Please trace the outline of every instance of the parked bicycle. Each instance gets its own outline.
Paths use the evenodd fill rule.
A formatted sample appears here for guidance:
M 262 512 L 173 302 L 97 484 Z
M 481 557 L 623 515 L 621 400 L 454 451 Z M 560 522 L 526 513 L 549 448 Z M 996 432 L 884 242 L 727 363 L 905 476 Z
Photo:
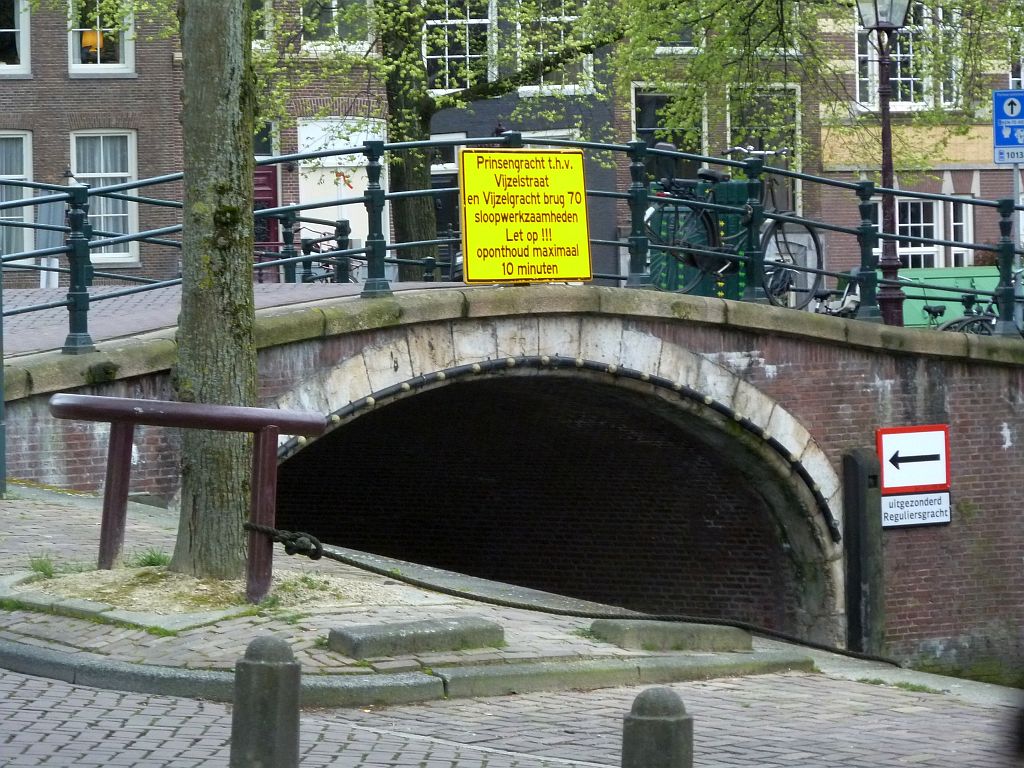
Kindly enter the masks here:
M 960 299 L 965 311 L 962 316 L 947 321 L 939 325 L 939 330 L 961 332 L 982 335 L 993 335 L 999 316 L 999 308 L 993 296 L 986 297 L 975 294 L 963 294 Z M 1014 270 L 1014 278 L 1021 274 L 1024 269 Z
M 645 216 L 646 233 L 651 245 L 651 280 L 657 289 L 687 293 L 694 290 L 707 275 L 717 279 L 738 270 L 748 236 L 744 226 L 727 228 L 725 214 L 714 212 L 697 203 L 723 203 L 722 185 L 730 183 L 730 174 L 710 168 L 701 168 L 696 179 L 677 179 L 669 173 L 658 181 L 657 199 L 649 206 Z M 795 308 L 806 308 L 821 285 L 821 275 L 804 268 L 821 270 L 823 266 L 822 245 L 816 229 L 805 223 L 783 222 L 768 218 L 760 229 L 760 247 L 764 254 L 764 288 L 771 304 Z M 779 179 L 767 173 L 763 180 L 761 201 L 767 212 L 794 215 L 789 206 L 780 203 Z M 737 146 L 729 149 L 723 154 L 765 158 L 787 156 L 789 149 L 765 150 Z M 674 145 L 663 142 L 654 145 L 657 150 L 675 151 Z
M 847 318 L 856 318 L 860 304 L 860 295 L 859 282 L 855 279 L 839 279 L 836 288 L 826 289 L 818 289 L 813 292 L 813 297 L 815 301 L 814 313 Z

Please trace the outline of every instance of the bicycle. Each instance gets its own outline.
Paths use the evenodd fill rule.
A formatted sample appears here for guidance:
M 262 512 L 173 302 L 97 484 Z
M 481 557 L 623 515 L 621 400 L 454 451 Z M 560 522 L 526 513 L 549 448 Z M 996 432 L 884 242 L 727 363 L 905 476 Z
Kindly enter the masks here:
M 980 335 L 993 335 L 999 316 L 999 308 L 994 296 L 983 297 L 976 294 L 962 294 L 960 300 L 964 308 L 963 316 L 949 320 L 939 325 L 939 330 L 969 333 Z M 1014 279 L 1020 275 L 1024 269 L 1018 269 L 1013 272 Z
M 813 311 L 818 314 L 847 318 L 855 318 L 858 312 L 860 301 L 860 294 L 859 283 L 852 274 L 851 277 L 837 281 L 836 289 L 818 289 L 813 292 L 815 303 Z
M 657 289 L 687 293 L 693 291 L 707 275 L 719 281 L 726 274 L 737 272 L 746 242 L 747 230 L 737 226 L 734 232 L 726 233 L 726 215 L 719 215 L 696 203 L 715 203 L 723 194 L 717 190 L 732 179 L 730 174 L 710 168 L 698 170 L 696 179 L 677 179 L 669 173 L 658 181 L 659 190 L 645 214 L 645 233 L 652 244 L 651 282 Z M 822 282 L 820 273 L 804 271 L 804 267 L 821 270 L 823 266 L 822 246 L 816 229 L 805 223 L 793 223 L 767 219 L 760 229 L 760 247 L 764 254 L 764 290 L 773 305 L 802 309 L 809 304 Z M 777 202 L 776 178 L 770 175 L 763 181 L 761 201 L 769 213 L 794 214 Z M 784 157 L 789 149 L 765 150 L 737 146 L 729 148 L 724 154 L 742 154 L 748 157 Z M 675 151 L 674 145 L 660 141 L 654 149 Z

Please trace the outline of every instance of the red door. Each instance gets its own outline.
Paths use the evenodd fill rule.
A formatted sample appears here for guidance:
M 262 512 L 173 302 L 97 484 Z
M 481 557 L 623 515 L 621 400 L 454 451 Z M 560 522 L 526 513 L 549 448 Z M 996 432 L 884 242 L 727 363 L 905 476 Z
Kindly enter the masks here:
M 276 218 L 256 217 L 254 221 L 254 236 L 257 262 L 275 260 L 281 247 L 279 222 Z M 279 203 L 278 184 L 278 167 L 273 165 L 256 166 L 254 174 L 254 210 L 278 207 Z M 255 278 L 256 282 L 280 282 L 280 267 L 256 271 Z

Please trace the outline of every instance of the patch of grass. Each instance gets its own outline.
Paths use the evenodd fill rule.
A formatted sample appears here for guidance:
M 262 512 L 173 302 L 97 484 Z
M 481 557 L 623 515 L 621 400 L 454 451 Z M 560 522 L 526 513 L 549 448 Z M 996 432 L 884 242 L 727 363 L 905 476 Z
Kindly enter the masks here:
M 260 612 L 274 610 L 281 606 L 281 597 L 276 594 L 268 596 L 259 602 L 257 606 Z
M 146 549 L 131 556 L 128 560 L 129 567 L 140 567 L 165 566 L 170 563 L 171 557 L 169 554 L 161 550 L 152 547 Z
M 593 631 L 588 627 L 575 629 L 570 631 L 569 634 L 585 639 L 597 642 L 601 641 Z
M 314 647 L 320 649 L 327 649 L 329 646 L 329 640 L 328 636 L 318 636 L 314 641 Z
M 45 579 L 52 579 L 56 572 L 55 564 L 52 558 L 47 555 L 30 556 L 29 563 L 30 570 L 40 578 Z
M 147 626 L 144 631 L 148 634 L 160 637 L 175 637 L 179 634 L 177 631 L 155 626 Z
M 902 681 L 894 683 L 894 687 L 904 690 L 914 692 L 934 694 L 940 694 L 944 692 L 926 685 Z
M 860 678 L 855 681 L 861 683 L 880 686 L 886 684 L 885 681 L 879 678 Z

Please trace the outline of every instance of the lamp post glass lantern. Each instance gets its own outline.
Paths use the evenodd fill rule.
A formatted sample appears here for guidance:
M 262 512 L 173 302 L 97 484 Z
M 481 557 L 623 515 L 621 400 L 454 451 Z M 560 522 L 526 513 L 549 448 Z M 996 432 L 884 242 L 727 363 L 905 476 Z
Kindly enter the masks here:
M 911 0 L 856 0 L 861 26 L 876 33 L 878 53 L 878 87 L 879 115 L 881 123 L 881 159 L 882 211 L 881 234 L 892 236 L 895 232 L 895 200 L 893 191 L 895 180 L 893 162 L 890 102 L 892 91 L 890 76 L 890 53 L 892 38 L 905 23 Z M 903 305 L 905 295 L 897 283 L 900 265 L 895 240 L 883 236 L 881 243 L 881 258 L 878 264 L 884 281 L 877 294 L 877 298 L 882 320 L 887 325 L 903 325 Z

